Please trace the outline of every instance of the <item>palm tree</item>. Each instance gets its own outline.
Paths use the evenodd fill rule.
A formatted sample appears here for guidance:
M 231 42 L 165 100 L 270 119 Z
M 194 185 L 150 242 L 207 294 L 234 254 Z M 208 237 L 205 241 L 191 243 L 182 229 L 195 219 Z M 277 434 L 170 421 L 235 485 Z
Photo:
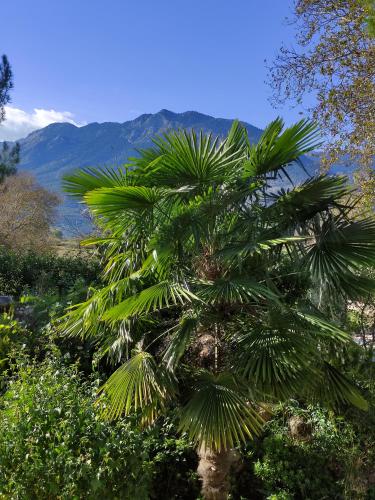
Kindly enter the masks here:
M 99 344 L 101 354 L 110 354 L 120 366 L 101 388 L 104 410 L 111 419 L 134 411 L 145 424 L 152 422 L 172 404 L 178 407 L 181 429 L 197 444 L 205 499 L 227 498 L 229 470 L 235 446 L 259 433 L 262 427 L 262 406 L 294 395 L 315 398 L 332 405 L 353 404 L 365 410 L 366 403 L 350 380 L 340 372 L 339 351 L 352 340 L 333 319 L 338 318 L 337 304 L 344 298 L 357 298 L 375 288 L 375 283 L 361 274 L 363 266 L 373 266 L 375 261 L 375 219 L 350 220 L 352 192 L 344 177 L 318 175 L 294 187 L 290 175 L 290 166 L 319 145 L 315 125 L 303 120 L 286 130 L 280 118 L 268 126 L 257 144 L 250 144 L 245 129 L 236 121 L 224 141 L 202 133 L 182 131 L 169 133 L 155 140 L 153 147 L 142 151 L 124 170 L 83 170 L 65 178 L 66 190 L 85 200 L 104 236 L 85 242 L 102 248 L 105 287 L 91 291 L 88 300 L 71 308 L 63 319 L 65 333 L 95 339 Z M 277 189 L 281 179 L 290 182 L 290 189 Z

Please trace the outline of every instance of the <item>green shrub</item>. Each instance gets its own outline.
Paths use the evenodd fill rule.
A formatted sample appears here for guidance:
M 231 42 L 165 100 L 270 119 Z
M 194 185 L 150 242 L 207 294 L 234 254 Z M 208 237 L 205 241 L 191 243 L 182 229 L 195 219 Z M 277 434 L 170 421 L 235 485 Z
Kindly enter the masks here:
M 164 418 L 150 429 L 140 430 L 132 419 L 122 419 L 111 423 L 103 419 L 95 402 L 98 381 L 82 379 L 74 365 L 67 366 L 61 361 L 46 361 L 41 364 L 23 364 L 18 368 L 17 377 L 9 381 L 7 390 L 0 399 L 0 498 L 25 499 L 117 499 L 194 500 L 199 496 L 200 485 L 196 475 L 197 457 L 193 446 L 183 435 L 178 437 L 173 417 Z
M 24 293 L 42 294 L 49 293 L 56 293 L 59 295 L 66 293 L 74 286 L 77 280 L 82 279 L 87 285 L 97 279 L 99 274 L 99 269 L 97 261 L 92 258 L 86 257 L 61 257 L 51 254 L 37 254 L 32 252 L 24 253 L 19 253 L 0 248 L 0 295 L 12 295 L 19 296 Z
M 38 368 L 34 366 L 22 367 L 19 372 L 19 377 L 10 384 L 9 388 L 2 398 L 0 410 L 0 498 L 29 499 L 95 499 L 99 498 L 122 499 L 133 498 L 148 499 L 152 473 L 148 453 L 148 446 L 144 444 L 144 436 L 132 426 L 130 421 L 122 420 L 113 424 L 102 420 L 93 402 L 97 384 L 93 382 L 82 382 L 74 368 L 46 362 Z
M 371 498 L 372 489 L 369 479 L 374 455 L 370 444 L 375 442 L 373 429 L 368 428 L 365 435 L 360 435 L 358 428 L 350 418 L 336 415 L 316 405 L 304 407 L 295 402 L 285 405 L 281 405 L 271 420 L 266 424 L 264 435 L 259 439 L 250 443 L 243 449 L 244 465 L 233 481 L 232 498 L 252 499 L 313 499 L 360 499 Z M 296 439 L 291 437 L 288 425 L 289 419 L 293 416 L 299 416 L 311 426 L 311 435 L 307 438 Z
M 18 321 L 14 318 L 12 313 L 3 312 L 5 313 L 0 313 L 0 378 L 3 371 L 9 367 L 9 357 L 16 348 L 19 353 L 27 343 L 32 341 L 30 332 Z
M 174 420 L 171 416 L 162 420 L 150 430 L 148 436 L 149 441 L 150 457 L 153 467 L 153 480 L 150 494 L 150 498 L 164 500 L 195 500 L 199 497 L 201 485 L 196 472 L 198 464 L 198 458 L 194 447 L 187 439 L 185 435 L 178 435 Z

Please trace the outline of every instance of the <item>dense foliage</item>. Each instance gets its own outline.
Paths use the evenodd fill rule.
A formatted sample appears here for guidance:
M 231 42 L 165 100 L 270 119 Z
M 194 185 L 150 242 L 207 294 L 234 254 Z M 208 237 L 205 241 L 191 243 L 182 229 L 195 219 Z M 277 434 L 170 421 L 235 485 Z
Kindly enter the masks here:
M 23 294 L 28 293 L 41 295 L 46 294 L 55 294 L 62 295 L 67 293 L 78 281 L 82 281 L 87 285 L 98 279 L 99 269 L 98 262 L 94 259 L 87 256 L 79 257 L 73 257 L 69 256 L 61 257 L 57 256 L 52 253 L 46 254 L 42 253 L 13 251 L 0 248 L 0 295 L 13 295 L 17 297 Z
M 68 190 L 84 197 L 107 237 L 93 241 L 105 248 L 104 286 L 69 312 L 62 327 L 68 334 L 97 339 L 109 350 L 115 350 L 123 364 L 102 388 L 111 403 L 107 413 L 113 417 L 141 409 L 145 420 L 151 421 L 175 399 L 182 405 L 181 426 L 196 442 L 217 450 L 226 449 L 260 432 L 261 424 L 256 408 L 257 401 L 282 400 L 291 395 L 304 393 L 335 405 L 350 403 L 365 409 L 366 404 L 349 380 L 340 372 L 341 364 L 330 348 L 333 344 L 339 353 L 351 338 L 330 319 L 336 319 L 334 307 L 327 307 L 327 297 L 334 297 L 338 303 L 346 298 L 358 298 L 375 288 L 375 282 L 361 275 L 362 268 L 375 262 L 375 222 L 371 217 L 354 222 L 350 217 L 351 204 L 344 205 L 342 199 L 350 195 L 351 189 L 343 177 L 316 176 L 289 190 L 275 191 L 273 182 L 279 177 L 288 179 L 288 166 L 318 145 L 315 125 L 302 121 L 284 131 L 282 120 L 275 120 L 265 131 L 258 144 L 250 144 L 245 130 L 236 122 L 227 138 L 221 141 L 202 134 L 172 133 L 156 140 L 153 147 L 134 160 L 131 172 L 82 171 L 67 178 Z
M 198 499 L 202 485 L 208 499 L 207 479 L 200 465 L 211 460 L 222 478 L 221 491 L 229 492 L 232 499 L 370 498 L 373 494 L 374 430 L 374 365 L 372 361 L 374 228 L 372 216 L 352 221 L 354 202 L 347 182 L 341 177 L 319 176 L 287 190 L 276 191 L 277 177 L 288 179 L 287 167 L 314 138 L 314 128 L 304 122 L 284 132 L 279 120 L 268 129 L 258 146 L 251 146 L 238 123 L 224 144 L 189 134 L 169 135 L 139 159 L 133 174 L 90 171 L 73 176 L 70 187 L 81 194 L 90 183 L 86 197 L 106 235 L 94 241 L 105 267 L 102 274 L 92 254 L 61 257 L 51 254 L 0 250 L 0 293 L 15 295 L 15 309 L 0 315 L 0 497 L 34 499 L 103 498 Z M 230 478 L 217 457 L 236 455 Z M 214 450 L 196 449 L 203 438 Z M 357 335 L 364 348 L 351 343 L 351 334 Z M 58 319 L 68 305 L 70 309 L 63 322 Z M 326 404 L 330 409 L 311 402 L 312 398 Z M 105 418 L 115 414 L 115 422 Z
M 171 498 L 195 499 L 199 488 L 194 472 L 195 458 L 191 445 L 183 438 L 175 439 L 173 422 L 164 422 L 148 432 L 137 429 L 131 420 L 121 420 L 111 423 L 101 418 L 98 407 L 94 404 L 98 381 L 94 379 L 83 380 L 74 366 L 54 360 L 38 366 L 32 363 L 20 365 L 0 403 L 0 496 L 5 498 L 40 499 L 97 499 L 101 498 L 126 499 Z
M 195 500 L 199 495 L 200 485 L 196 475 L 197 458 L 193 445 L 185 438 L 177 435 L 173 414 L 169 418 L 160 420 L 150 429 L 139 430 L 134 419 L 121 419 L 116 422 L 103 421 L 95 401 L 99 381 L 96 377 L 82 378 L 75 365 L 68 365 L 68 359 L 52 359 L 38 365 L 27 359 L 21 359 L 8 383 L 8 388 L 0 400 L 0 494 L 7 498 L 41 499 L 54 498 L 68 499 L 73 498 L 137 498 Z M 231 489 L 231 499 L 255 499 L 274 498 L 287 500 L 298 499 L 345 498 L 349 499 L 372 498 L 375 488 L 372 466 L 375 457 L 374 440 L 375 416 L 373 412 L 361 418 L 360 413 L 337 415 L 316 405 L 310 406 L 292 401 L 275 409 L 261 436 L 245 445 L 241 450 L 242 459 L 233 475 Z M 290 423 L 294 417 L 301 418 L 306 425 L 300 434 L 291 434 Z
M 142 433 L 132 430 L 130 423 L 120 422 L 112 426 L 100 419 L 93 403 L 96 386 L 88 381 L 80 384 L 74 369 L 45 364 L 38 368 L 32 365 L 20 369 L 17 380 L 13 381 L 2 399 L 0 413 L 0 493 L 5 496 L 11 494 L 13 498 L 33 499 L 62 498 L 109 498 L 148 498 L 150 475 L 147 452 L 144 447 Z

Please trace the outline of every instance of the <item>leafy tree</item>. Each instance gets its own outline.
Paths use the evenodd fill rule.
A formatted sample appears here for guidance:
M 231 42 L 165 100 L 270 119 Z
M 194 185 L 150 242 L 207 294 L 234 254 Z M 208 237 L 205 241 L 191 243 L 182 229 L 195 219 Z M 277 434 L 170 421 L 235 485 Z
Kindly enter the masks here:
M 313 95 L 316 103 L 308 110 L 330 139 L 325 150 L 325 163 L 329 164 L 346 154 L 365 165 L 372 164 L 375 152 L 375 64 L 375 40 L 373 36 L 374 4 L 373 0 L 296 0 L 294 10 L 294 23 L 296 27 L 298 49 L 283 46 L 270 69 L 270 84 L 274 93 L 274 101 L 277 105 L 287 100 L 302 102 L 305 95 Z
M 49 242 L 50 228 L 59 199 L 57 195 L 48 191 L 37 184 L 35 180 L 30 176 L 26 175 L 14 175 L 7 178 L 0 186 L 0 245 L 10 249 L 27 250 L 31 249 L 42 250 L 47 249 Z
M 12 72 L 11 67 L 7 58 L 4 54 L 1 59 L 0 68 L 0 124 L 4 120 L 5 116 L 5 111 L 4 107 L 10 100 L 9 92 L 13 87 L 13 76 Z
M 2 149 L 0 152 L 0 185 L 4 181 L 6 177 L 12 175 L 16 174 L 17 170 L 17 165 L 20 160 L 20 146 L 17 142 L 11 149 L 8 144 L 9 143 L 3 142 Z
M 135 411 L 143 423 L 150 423 L 172 403 L 180 408 L 180 426 L 198 446 L 204 498 L 227 498 L 229 469 L 235 457 L 231 448 L 259 433 L 262 426 L 261 408 L 264 403 L 282 400 L 296 394 L 317 398 L 334 406 L 350 403 L 365 409 L 366 403 L 351 382 L 341 371 L 341 347 L 351 342 L 350 336 L 328 319 L 333 305 L 343 297 L 358 297 L 375 287 L 374 281 L 360 276 L 362 266 L 375 264 L 375 219 L 352 221 L 349 216 L 351 204 L 341 202 L 351 191 L 344 177 L 323 175 L 307 179 L 302 185 L 278 189 L 278 181 L 289 179 L 288 166 L 318 146 L 316 126 L 304 120 L 285 130 L 281 119 L 277 119 L 268 126 L 257 145 L 250 143 L 244 129 L 236 122 L 225 141 L 182 131 L 156 139 L 154 147 L 142 151 L 126 171 L 85 169 L 66 178 L 66 188 L 77 196 L 82 196 L 91 209 L 105 236 L 86 242 L 102 246 L 104 254 L 104 287 L 92 291 L 87 301 L 72 308 L 62 320 L 61 327 L 65 334 L 95 339 L 104 353 L 110 354 L 115 362 L 123 362 L 100 390 L 107 402 L 104 411 L 112 419 Z

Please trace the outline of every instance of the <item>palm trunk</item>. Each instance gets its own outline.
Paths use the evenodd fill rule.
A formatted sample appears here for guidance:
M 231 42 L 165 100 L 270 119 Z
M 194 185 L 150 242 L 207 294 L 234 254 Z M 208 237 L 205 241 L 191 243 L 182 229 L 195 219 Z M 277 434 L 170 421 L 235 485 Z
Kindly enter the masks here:
M 238 455 L 232 450 L 223 450 L 218 452 L 202 447 L 198 451 L 198 455 L 200 459 L 197 471 L 202 481 L 202 495 L 205 500 L 227 500 L 229 494 L 230 484 L 230 469 L 239 459 Z

